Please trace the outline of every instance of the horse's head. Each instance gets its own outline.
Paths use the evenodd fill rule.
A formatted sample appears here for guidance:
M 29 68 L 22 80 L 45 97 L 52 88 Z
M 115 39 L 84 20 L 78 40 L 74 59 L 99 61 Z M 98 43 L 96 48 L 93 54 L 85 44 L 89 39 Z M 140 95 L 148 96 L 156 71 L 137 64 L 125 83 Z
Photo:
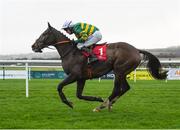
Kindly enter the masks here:
M 53 31 L 54 28 L 48 23 L 48 27 L 40 36 L 35 42 L 32 46 L 32 50 L 35 52 L 42 52 L 42 49 L 49 46 L 54 44 L 56 42 L 57 38 Z

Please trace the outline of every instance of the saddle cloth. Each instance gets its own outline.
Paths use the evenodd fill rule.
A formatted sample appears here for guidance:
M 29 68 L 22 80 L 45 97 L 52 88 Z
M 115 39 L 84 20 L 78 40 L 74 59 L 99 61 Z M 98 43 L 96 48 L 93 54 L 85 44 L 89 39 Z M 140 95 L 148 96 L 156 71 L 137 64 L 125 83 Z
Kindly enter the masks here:
M 107 43 L 103 43 L 105 44 L 98 44 L 100 45 L 96 44 L 95 47 L 93 47 L 92 51 L 96 56 L 98 59 L 98 60 L 102 61 L 106 61 L 107 59 L 106 51 L 107 47 Z M 82 51 L 82 53 L 85 57 L 89 57 L 90 55 L 90 54 L 84 51 Z

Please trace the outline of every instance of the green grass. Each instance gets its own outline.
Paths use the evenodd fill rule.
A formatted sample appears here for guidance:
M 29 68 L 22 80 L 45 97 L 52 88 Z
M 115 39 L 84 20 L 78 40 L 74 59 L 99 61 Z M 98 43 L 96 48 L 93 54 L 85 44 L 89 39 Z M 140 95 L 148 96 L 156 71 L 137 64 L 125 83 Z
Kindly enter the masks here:
M 126 128 L 155 128 L 170 129 L 180 128 L 180 81 L 169 81 L 166 83 L 163 81 L 138 81 L 135 84 L 133 81 L 129 81 L 131 87 L 130 91 L 120 98 L 114 106 L 112 112 L 110 112 L 106 109 L 98 113 L 92 112 L 92 109 L 101 104 L 97 102 L 91 102 L 80 100 L 76 98 L 76 83 L 65 87 L 64 91 L 68 99 L 74 103 L 74 109 L 67 108 L 67 106 L 60 102 L 56 89 L 56 87 L 60 80 L 31 80 L 29 85 L 30 89 L 29 98 L 25 98 L 25 80 L 0 80 L 0 128 L 79 128 L 83 129 L 84 128 L 107 128 L 111 129 Z M 91 95 L 100 96 L 104 98 L 108 97 L 111 93 L 113 84 L 112 80 L 102 80 L 100 83 L 96 80 L 92 80 L 87 82 L 84 92 L 87 95 Z

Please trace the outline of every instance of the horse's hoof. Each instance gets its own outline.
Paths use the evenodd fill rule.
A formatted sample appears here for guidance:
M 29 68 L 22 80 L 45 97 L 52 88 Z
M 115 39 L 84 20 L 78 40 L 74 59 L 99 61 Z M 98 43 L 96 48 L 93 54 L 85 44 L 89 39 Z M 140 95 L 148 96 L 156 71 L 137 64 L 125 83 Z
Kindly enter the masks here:
M 112 110 L 112 105 L 108 106 L 108 111 L 111 112 Z
M 69 106 L 73 109 L 73 103 L 71 102 L 69 102 Z
M 65 102 L 66 105 L 73 109 L 73 103 L 68 101 L 69 102 Z
M 100 112 L 100 109 L 96 108 L 95 109 L 94 107 L 93 112 Z

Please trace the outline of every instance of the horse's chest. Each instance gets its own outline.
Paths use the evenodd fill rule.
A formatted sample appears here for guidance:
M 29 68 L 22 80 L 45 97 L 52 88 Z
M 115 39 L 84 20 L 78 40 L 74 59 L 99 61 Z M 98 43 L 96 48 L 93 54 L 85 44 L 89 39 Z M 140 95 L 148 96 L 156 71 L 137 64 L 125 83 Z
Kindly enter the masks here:
M 66 74 L 69 74 L 70 73 L 70 69 L 69 65 L 62 65 L 63 69 Z
M 71 73 L 73 66 L 74 65 L 70 63 L 72 62 L 63 62 L 62 65 L 64 72 L 67 74 Z

